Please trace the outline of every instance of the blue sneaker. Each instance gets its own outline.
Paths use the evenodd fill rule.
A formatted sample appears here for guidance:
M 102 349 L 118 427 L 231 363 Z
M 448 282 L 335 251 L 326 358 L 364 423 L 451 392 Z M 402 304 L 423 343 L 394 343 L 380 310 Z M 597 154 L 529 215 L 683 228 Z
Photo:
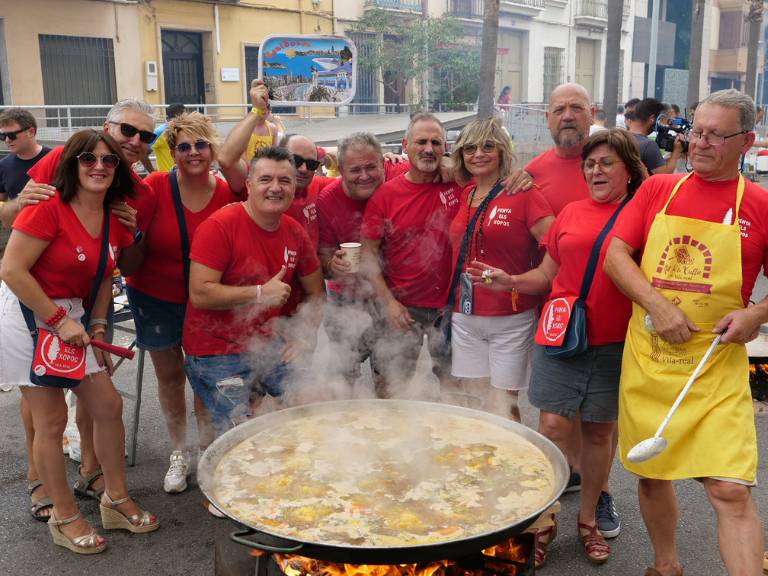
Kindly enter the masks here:
M 596 518 L 599 529 L 604 538 L 613 538 L 619 535 L 621 528 L 621 524 L 619 516 L 616 510 L 613 497 L 605 491 L 601 491 L 596 510 Z

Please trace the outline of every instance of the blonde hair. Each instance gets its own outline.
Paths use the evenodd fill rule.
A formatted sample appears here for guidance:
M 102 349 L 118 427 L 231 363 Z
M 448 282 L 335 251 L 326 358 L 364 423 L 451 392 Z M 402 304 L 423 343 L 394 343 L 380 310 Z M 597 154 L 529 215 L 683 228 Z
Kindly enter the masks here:
M 462 150 L 463 146 L 473 144 L 480 146 L 488 140 L 495 142 L 499 153 L 499 178 L 503 180 L 509 176 L 515 163 L 516 159 L 512 151 L 511 140 L 498 119 L 492 118 L 473 120 L 463 128 L 457 140 L 453 146 L 451 155 L 455 168 L 456 179 L 460 184 L 465 185 L 473 178 L 472 174 L 467 170 Z
M 178 134 L 182 132 L 190 135 L 196 140 L 204 140 L 210 143 L 212 162 L 217 159 L 219 151 L 219 146 L 217 132 L 215 127 L 211 120 L 206 116 L 196 111 L 181 114 L 168 121 L 165 132 L 166 139 L 169 147 L 172 151 L 176 146 Z

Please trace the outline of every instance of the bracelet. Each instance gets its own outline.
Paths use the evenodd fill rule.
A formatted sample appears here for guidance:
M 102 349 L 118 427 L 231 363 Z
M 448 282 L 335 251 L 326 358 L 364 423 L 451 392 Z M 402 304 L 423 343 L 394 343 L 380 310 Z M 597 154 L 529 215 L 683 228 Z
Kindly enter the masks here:
M 91 332 L 91 336 L 95 336 L 99 334 L 105 334 L 106 332 L 106 328 L 101 325 L 97 325 Z
M 256 285 L 256 302 L 260 304 L 262 300 L 262 285 Z
M 49 318 L 45 320 L 45 324 L 50 327 L 54 327 L 56 325 L 66 316 L 67 312 L 66 308 L 60 306 Z
M 60 320 L 53 325 L 50 326 L 53 331 L 54 332 L 58 332 L 65 322 L 69 319 L 68 316 L 64 315 Z
M 251 109 L 251 113 L 256 114 L 258 117 L 263 118 L 266 116 L 266 111 L 260 108 L 252 107 Z
M 92 326 L 99 325 L 105 326 L 109 325 L 107 319 L 103 318 L 92 318 L 89 323 L 89 327 L 94 327 Z

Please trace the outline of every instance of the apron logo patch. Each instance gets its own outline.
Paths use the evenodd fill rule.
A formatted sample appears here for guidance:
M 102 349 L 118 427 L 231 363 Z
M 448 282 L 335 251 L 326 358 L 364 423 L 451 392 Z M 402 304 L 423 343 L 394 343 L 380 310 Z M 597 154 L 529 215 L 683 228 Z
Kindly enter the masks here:
M 661 276 L 653 276 L 651 284 L 657 288 L 699 293 L 710 294 L 712 289 L 712 284 L 706 281 L 711 277 L 712 269 L 712 253 L 706 245 L 688 235 L 673 237 L 666 246 L 660 258 L 655 272 Z
M 665 341 L 655 333 L 650 335 L 651 347 L 650 359 L 655 362 L 670 365 L 694 365 L 697 361 L 689 352 L 686 346 L 672 344 Z

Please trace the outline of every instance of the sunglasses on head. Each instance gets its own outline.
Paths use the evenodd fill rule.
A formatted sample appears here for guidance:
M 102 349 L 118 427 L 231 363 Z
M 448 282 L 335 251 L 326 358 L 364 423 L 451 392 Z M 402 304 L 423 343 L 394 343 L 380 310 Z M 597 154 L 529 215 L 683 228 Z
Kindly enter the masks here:
M 184 154 L 188 154 L 192 150 L 193 146 L 197 152 L 202 152 L 208 150 L 210 147 L 210 143 L 205 140 L 197 140 L 194 144 L 186 143 L 181 143 L 175 146 L 175 149 L 180 153 Z
M 24 128 L 14 131 L 4 132 L 0 131 L 0 141 L 4 141 L 8 139 L 11 141 L 15 141 L 18 135 L 19 134 L 29 129 L 30 128 Z
M 313 171 L 317 170 L 321 163 L 320 161 L 312 159 L 308 159 L 296 154 L 293 154 L 294 162 L 297 169 L 301 167 L 304 164 L 306 164 L 308 170 Z
M 80 164 L 81 165 L 86 168 L 91 168 L 95 166 L 100 159 L 102 166 L 106 169 L 113 170 L 119 165 L 119 157 L 115 154 L 107 154 L 99 156 L 91 152 L 83 152 L 76 157 Z
M 156 138 L 156 136 L 154 132 L 144 130 L 140 130 L 131 124 L 109 121 L 112 124 L 119 125 L 121 134 L 127 138 L 132 138 L 138 133 L 140 141 L 146 144 L 152 144 Z

